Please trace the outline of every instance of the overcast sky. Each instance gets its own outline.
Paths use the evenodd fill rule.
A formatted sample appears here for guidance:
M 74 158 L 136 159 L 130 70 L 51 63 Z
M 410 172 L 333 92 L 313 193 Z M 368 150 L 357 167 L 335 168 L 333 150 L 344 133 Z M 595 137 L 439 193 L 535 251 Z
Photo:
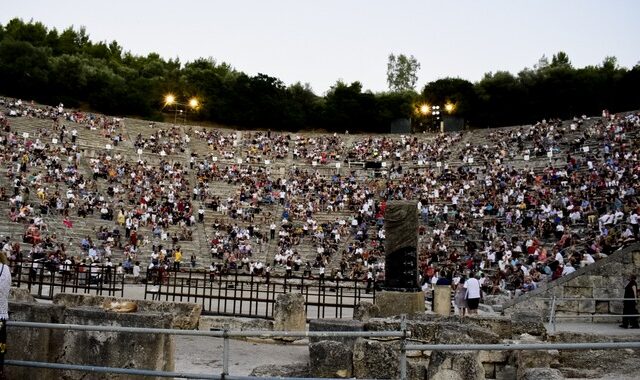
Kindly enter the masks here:
M 85 26 L 92 40 L 117 40 L 125 49 L 137 54 L 156 52 L 165 58 L 179 57 L 182 62 L 202 57 L 213 57 L 251 75 L 262 73 L 281 78 L 285 83 L 308 82 L 317 94 L 322 94 L 339 79 L 346 82 L 361 81 L 366 90 L 386 91 L 386 64 L 389 53 L 414 55 L 421 64 L 418 83 L 419 88 L 430 81 L 447 76 L 455 76 L 474 81 L 480 80 L 485 72 L 505 70 L 515 73 L 534 64 L 544 53 L 549 57 L 559 50 L 567 52 L 574 66 L 597 65 L 608 55 L 616 56 L 620 65 L 631 68 L 640 61 L 640 0 L 538 0 L 450 1 L 388 0 L 247 0 L 207 1 L 89 0 L 75 1 L 15 0 L 3 2 L 0 23 L 4 24 L 13 17 L 42 22 L 49 27 Z

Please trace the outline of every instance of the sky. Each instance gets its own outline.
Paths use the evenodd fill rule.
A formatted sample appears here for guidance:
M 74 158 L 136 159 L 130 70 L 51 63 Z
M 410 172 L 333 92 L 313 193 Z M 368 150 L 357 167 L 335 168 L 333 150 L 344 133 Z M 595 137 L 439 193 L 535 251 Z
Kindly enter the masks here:
M 142 56 L 154 51 L 166 59 L 178 57 L 182 62 L 211 57 L 250 75 L 262 73 L 279 78 L 287 85 L 298 82 L 309 83 L 317 94 L 322 95 L 338 80 L 346 82 L 360 81 L 365 89 L 377 92 L 387 91 L 386 72 L 389 53 L 413 55 L 421 65 L 418 75 L 418 90 L 430 81 L 450 76 L 478 82 L 485 73 L 504 70 L 516 73 L 526 67 L 532 67 L 543 54 L 550 58 L 557 51 L 565 51 L 575 67 L 600 64 L 606 56 L 616 56 L 620 65 L 629 68 L 640 62 L 640 1 L 634 0 L 462 0 L 456 1 L 404 0 L 209 0 L 152 1 L 146 0 L 82 0 L 41 0 L 13 1 L 3 0 L 0 23 L 5 24 L 14 17 L 37 21 L 61 30 L 72 25 L 76 27 L 85 26 L 92 41 L 117 41 L 124 49 Z

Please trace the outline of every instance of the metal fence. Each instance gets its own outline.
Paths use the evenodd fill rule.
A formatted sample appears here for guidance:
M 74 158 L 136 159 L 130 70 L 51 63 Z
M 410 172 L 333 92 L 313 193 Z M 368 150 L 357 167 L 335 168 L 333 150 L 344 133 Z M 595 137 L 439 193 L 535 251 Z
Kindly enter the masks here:
M 111 266 L 78 264 L 69 266 L 49 261 L 10 261 L 12 276 L 12 285 L 18 288 L 25 284 L 32 296 L 41 299 L 53 299 L 54 294 L 62 292 L 115 296 L 124 297 L 124 275 L 116 273 L 116 268 Z
M 202 304 L 203 314 L 227 315 L 253 317 L 272 318 L 276 299 L 278 295 L 286 293 L 298 293 L 304 296 L 307 315 L 311 318 L 336 318 L 351 317 L 354 309 L 360 301 L 367 300 L 375 303 L 376 287 L 373 283 L 368 284 L 359 280 L 349 280 L 312 278 L 300 276 L 282 277 L 269 277 L 239 273 L 212 276 L 209 272 L 193 271 L 185 272 L 148 272 L 145 285 L 145 299 L 188 302 Z
M 551 298 L 540 298 L 536 299 L 550 302 L 548 321 L 549 329 L 554 332 L 556 331 L 556 323 L 557 319 L 585 319 L 589 320 L 600 319 L 619 319 L 625 317 L 640 317 L 640 314 L 608 314 L 585 312 L 581 313 L 579 309 L 577 313 L 557 315 L 557 306 L 559 301 L 576 301 L 578 302 L 591 301 L 595 302 L 600 301 L 612 301 L 621 303 L 625 301 L 636 301 L 636 298 L 591 298 L 569 297 L 553 297 Z
M 222 331 L 210 331 L 150 328 L 107 326 L 98 326 L 10 321 L 6 323 L 9 327 L 55 329 L 79 331 L 114 332 L 137 334 L 158 334 L 217 337 L 224 339 L 222 357 L 223 370 L 221 374 L 210 374 L 160 371 L 144 369 L 109 367 L 98 366 L 13 360 L 6 360 L 4 365 L 27 367 L 82 371 L 90 373 L 105 373 L 193 379 L 224 379 L 229 380 L 260 379 L 264 380 L 273 379 L 283 379 L 279 377 L 265 377 L 235 376 L 229 374 L 230 348 L 230 338 L 247 337 L 259 337 L 263 338 L 280 337 L 322 337 L 326 338 L 337 337 L 370 337 L 399 338 L 406 339 L 410 334 L 406 331 L 346 331 L 340 332 L 330 331 L 233 331 L 226 329 Z
M 558 350 L 562 349 L 575 350 L 640 349 L 640 342 L 577 343 L 559 343 L 547 344 L 543 343 L 523 344 L 510 343 L 506 344 L 424 344 L 408 343 L 411 333 L 407 329 L 406 320 L 403 315 L 400 325 L 400 330 L 392 331 L 298 331 L 233 331 L 226 329 L 222 331 L 211 331 L 105 326 L 96 326 L 8 321 L 8 326 L 14 328 L 33 328 L 56 329 L 75 331 L 115 332 L 138 334 L 160 334 L 215 337 L 224 338 L 222 357 L 222 374 L 173 372 L 144 369 L 108 367 L 100 366 L 56 363 L 16 360 L 6 360 L 4 365 L 13 366 L 81 371 L 88 373 L 102 373 L 194 379 L 224 379 L 228 380 L 283 379 L 279 377 L 264 377 L 236 376 L 229 374 L 230 348 L 230 338 L 237 337 L 321 337 L 325 338 L 340 337 L 375 337 L 396 338 L 400 339 L 399 370 L 399 378 L 403 380 L 407 379 L 407 351 L 471 351 Z

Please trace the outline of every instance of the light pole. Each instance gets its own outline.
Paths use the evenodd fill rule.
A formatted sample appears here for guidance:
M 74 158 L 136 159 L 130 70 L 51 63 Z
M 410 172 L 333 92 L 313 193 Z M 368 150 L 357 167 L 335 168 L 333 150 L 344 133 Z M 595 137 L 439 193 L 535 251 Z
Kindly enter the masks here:
M 177 123 L 177 116 L 179 111 L 183 115 L 183 110 L 178 108 L 180 106 L 184 107 L 184 120 L 186 125 L 187 106 L 188 107 L 196 111 L 199 108 L 200 104 L 199 100 L 194 97 L 189 99 L 188 103 L 182 103 L 178 102 L 173 94 L 167 94 L 164 99 L 165 107 L 175 105 L 174 114 L 174 125 L 178 124 Z
M 418 109 L 419 113 L 424 116 L 431 114 L 433 118 L 436 128 L 439 126 L 441 132 L 444 132 L 444 125 L 442 121 L 442 113 L 445 112 L 449 114 L 453 113 L 455 109 L 455 105 L 451 102 L 447 102 L 444 106 L 436 105 L 429 105 L 425 103 L 421 104 Z

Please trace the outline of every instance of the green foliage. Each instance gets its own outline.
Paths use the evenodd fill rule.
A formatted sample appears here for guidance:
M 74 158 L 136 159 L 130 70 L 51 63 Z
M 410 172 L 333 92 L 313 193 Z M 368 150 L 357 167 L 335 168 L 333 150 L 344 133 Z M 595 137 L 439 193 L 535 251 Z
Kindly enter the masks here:
M 420 64 L 414 56 L 407 57 L 403 54 L 398 55 L 397 58 L 394 54 L 390 54 L 388 58 L 387 71 L 387 81 L 389 88 L 392 92 L 413 91 L 417 82 L 417 72 L 420 68 Z
M 197 97 L 201 103 L 197 113 L 189 113 L 189 120 L 200 119 L 243 128 L 262 128 L 297 130 L 313 128 L 334 131 L 386 132 L 392 120 L 413 117 L 415 105 L 423 101 L 435 105 L 454 104 L 454 114 L 462 117 L 474 127 L 498 126 L 528 123 L 551 117 L 569 117 L 582 114 L 598 114 L 605 107 L 614 112 L 639 108 L 640 100 L 640 64 L 629 70 L 619 66 L 615 57 L 606 57 L 600 65 L 574 69 L 567 54 L 559 51 L 550 60 L 543 56 L 531 69 L 525 68 L 516 75 L 506 72 L 489 73 L 476 84 L 457 78 L 445 78 L 428 83 L 418 96 L 413 90 L 417 81 L 416 73 L 420 66 L 414 56 L 390 55 L 387 76 L 391 92 L 376 94 L 363 90 L 361 82 L 345 83 L 339 81 L 322 97 L 316 95 L 308 84 L 297 83 L 287 87 L 280 79 L 264 74 L 251 76 L 235 70 L 229 63 L 220 63 L 211 58 L 203 58 L 182 64 L 178 59 L 165 59 L 154 53 L 143 56 L 127 52 L 115 41 L 92 42 L 84 27 L 59 30 L 46 28 L 42 23 L 14 19 L 0 26 L 0 88 L 3 94 L 53 104 L 63 101 L 67 105 L 88 105 L 91 109 L 117 115 L 133 115 L 156 119 L 162 116 L 164 94 L 171 92 L 183 102 L 192 97 Z

